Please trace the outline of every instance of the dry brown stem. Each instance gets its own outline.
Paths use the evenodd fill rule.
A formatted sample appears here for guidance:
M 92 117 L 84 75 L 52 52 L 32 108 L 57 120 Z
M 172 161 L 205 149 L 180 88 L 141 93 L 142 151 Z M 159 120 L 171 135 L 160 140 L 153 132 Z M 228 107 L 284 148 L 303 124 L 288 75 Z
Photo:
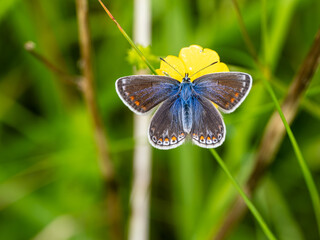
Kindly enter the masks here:
M 97 107 L 93 73 L 92 69 L 91 50 L 91 45 L 88 14 L 88 4 L 87 0 L 76 0 L 76 5 L 78 21 L 80 45 L 82 65 L 83 83 L 83 91 L 86 104 L 93 123 L 96 143 L 99 155 L 100 165 L 105 180 L 107 195 L 107 207 L 109 226 L 110 239 L 123 239 L 123 230 L 121 222 L 121 211 L 119 193 L 118 185 L 115 176 L 114 170 L 107 147 L 108 146 L 103 123 Z

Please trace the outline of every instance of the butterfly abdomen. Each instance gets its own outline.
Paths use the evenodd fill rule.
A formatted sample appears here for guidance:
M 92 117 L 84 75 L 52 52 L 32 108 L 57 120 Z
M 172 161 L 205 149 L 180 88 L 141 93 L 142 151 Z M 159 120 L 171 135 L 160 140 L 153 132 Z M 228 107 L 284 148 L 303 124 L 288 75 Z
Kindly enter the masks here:
M 192 109 L 190 101 L 187 101 L 189 102 L 183 104 L 182 111 L 182 117 L 183 129 L 186 133 L 190 133 L 192 126 Z

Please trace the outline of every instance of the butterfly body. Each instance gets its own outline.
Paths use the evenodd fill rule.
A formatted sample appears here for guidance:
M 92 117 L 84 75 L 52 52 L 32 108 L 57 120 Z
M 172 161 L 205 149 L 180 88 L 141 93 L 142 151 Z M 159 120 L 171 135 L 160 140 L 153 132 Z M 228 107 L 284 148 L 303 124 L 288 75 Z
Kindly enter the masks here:
M 182 84 L 181 82 L 180 87 L 178 95 L 178 99 L 181 99 L 182 110 L 181 112 L 182 116 L 181 117 L 182 119 L 183 129 L 186 133 L 190 133 L 192 126 L 192 111 L 193 95 L 194 93 L 193 89 L 193 85 L 190 80 L 190 79 L 187 74 L 186 75 L 183 79 Z
M 226 129 L 221 115 L 217 109 L 213 104 L 214 103 L 224 112 L 228 113 L 234 111 L 241 103 L 247 95 L 251 87 L 252 80 L 250 75 L 245 73 L 231 72 L 223 72 L 204 75 L 192 81 L 191 81 L 187 73 L 181 80 L 181 82 L 170 77 L 149 75 L 141 75 L 122 77 L 116 81 L 116 89 L 123 102 L 133 111 L 138 114 L 145 114 L 159 104 L 162 103 L 154 115 L 150 125 L 148 134 L 150 143 L 155 147 L 161 149 L 167 149 L 174 148 L 182 144 L 188 135 L 197 146 L 208 148 L 213 148 L 221 145 L 225 139 Z

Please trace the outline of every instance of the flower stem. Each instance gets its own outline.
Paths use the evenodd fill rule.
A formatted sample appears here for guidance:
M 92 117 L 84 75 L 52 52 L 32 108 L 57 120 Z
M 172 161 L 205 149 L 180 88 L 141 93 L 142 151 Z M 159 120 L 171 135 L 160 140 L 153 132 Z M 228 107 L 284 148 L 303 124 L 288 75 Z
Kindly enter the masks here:
M 122 34 L 126 39 L 128 41 L 132 48 L 134 48 L 137 53 L 140 57 L 141 59 L 148 67 L 153 74 L 157 75 L 156 71 L 144 55 L 139 49 L 133 41 L 128 35 L 118 22 L 116 20 L 111 13 L 103 3 L 101 0 L 98 0 L 105 11 L 114 23 L 115 23 Z
M 260 225 L 264 233 L 265 233 L 269 240 L 276 240 L 276 238 L 271 231 L 258 211 L 251 201 L 249 199 L 238 183 L 232 175 L 225 164 L 216 151 L 217 150 L 211 149 L 212 154 L 215 158 L 220 166 L 226 174 L 232 183 L 243 199 L 251 212 Z

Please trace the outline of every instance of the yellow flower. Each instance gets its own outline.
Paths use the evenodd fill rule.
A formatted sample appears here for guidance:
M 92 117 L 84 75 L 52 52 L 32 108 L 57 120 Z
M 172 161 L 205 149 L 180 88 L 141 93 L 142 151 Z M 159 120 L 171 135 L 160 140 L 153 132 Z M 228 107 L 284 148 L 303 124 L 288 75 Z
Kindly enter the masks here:
M 170 55 L 163 59 L 167 62 L 161 61 L 160 68 L 156 70 L 157 74 L 160 75 L 169 76 L 181 82 L 186 73 L 192 81 L 203 75 L 211 73 L 220 72 L 229 72 L 229 68 L 225 64 L 221 62 L 218 54 L 214 51 L 205 47 L 204 49 L 200 46 L 196 45 L 192 45 L 181 49 L 178 57 Z M 208 66 L 214 62 L 218 62 L 210 66 Z

